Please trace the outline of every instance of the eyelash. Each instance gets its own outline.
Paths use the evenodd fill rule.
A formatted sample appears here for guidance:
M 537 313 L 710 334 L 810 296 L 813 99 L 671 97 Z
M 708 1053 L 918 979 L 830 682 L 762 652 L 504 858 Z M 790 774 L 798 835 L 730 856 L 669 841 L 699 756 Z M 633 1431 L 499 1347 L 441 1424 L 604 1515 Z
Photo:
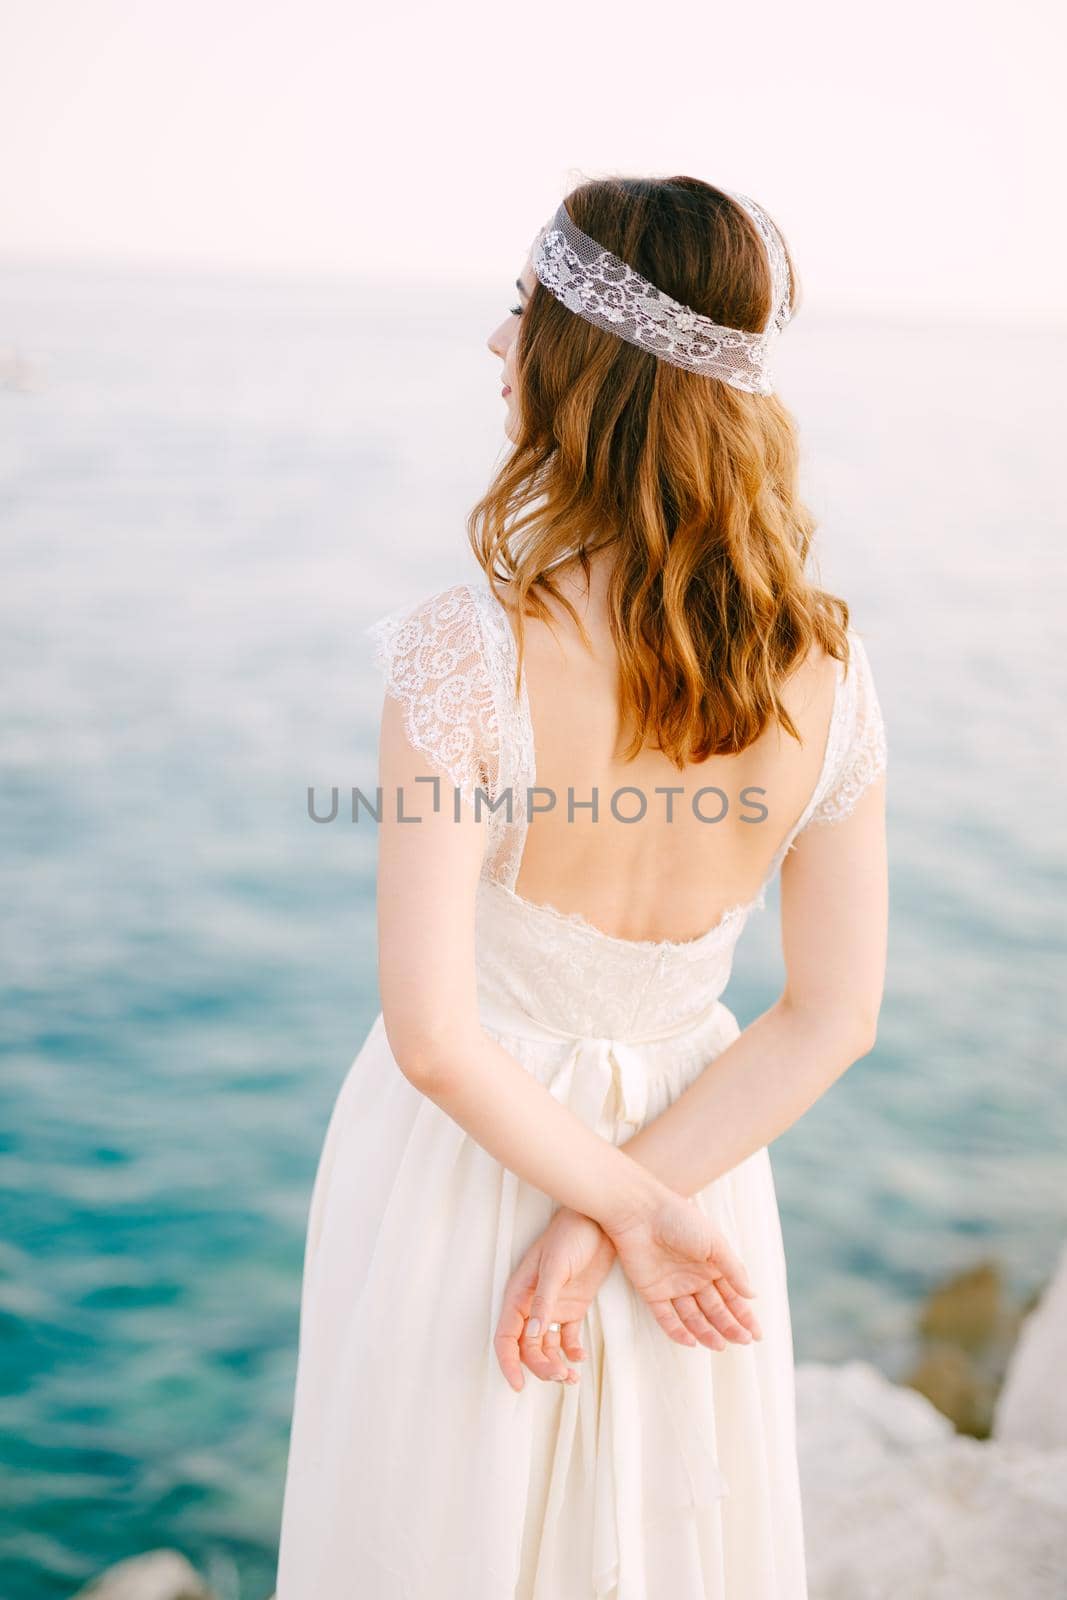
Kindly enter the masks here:
M 522 314 L 522 306 L 514 306 L 509 308 L 512 315 L 521 316 Z

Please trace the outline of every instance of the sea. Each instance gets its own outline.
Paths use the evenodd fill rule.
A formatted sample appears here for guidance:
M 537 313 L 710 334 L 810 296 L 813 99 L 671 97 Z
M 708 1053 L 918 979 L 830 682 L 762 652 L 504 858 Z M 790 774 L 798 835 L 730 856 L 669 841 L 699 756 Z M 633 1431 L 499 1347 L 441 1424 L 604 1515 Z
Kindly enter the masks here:
M 163 1545 L 184 1551 L 225 1600 L 265 1600 L 271 1595 L 294 1381 L 304 1229 L 316 1162 L 334 1097 L 376 1014 L 373 821 L 311 821 L 307 790 L 373 786 L 380 694 L 364 628 L 386 610 L 477 573 L 463 523 L 504 453 L 497 361 L 485 344 L 512 297 L 491 287 L 285 279 L 188 269 L 12 262 L 0 266 L 0 730 L 3 932 L 0 1106 L 0 1560 L 5 1600 L 60 1600 L 117 1559 Z M 908 1373 L 923 1296 L 946 1277 L 991 1259 L 1017 1301 L 1041 1289 L 1067 1232 L 1064 889 L 1065 528 L 1060 393 L 1067 329 L 1014 319 L 962 322 L 937 313 L 801 311 L 777 351 L 778 390 L 799 425 L 806 499 L 818 518 L 812 570 L 849 604 L 874 668 L 888 734 L 891 928 L 878 1043 L 773 1147 L 798 1361 L 868 1358 L 894 1378 Z M 774 1001 L 783 979 L 774 894 L 744 932 L 727 998 L 743 1027 Z

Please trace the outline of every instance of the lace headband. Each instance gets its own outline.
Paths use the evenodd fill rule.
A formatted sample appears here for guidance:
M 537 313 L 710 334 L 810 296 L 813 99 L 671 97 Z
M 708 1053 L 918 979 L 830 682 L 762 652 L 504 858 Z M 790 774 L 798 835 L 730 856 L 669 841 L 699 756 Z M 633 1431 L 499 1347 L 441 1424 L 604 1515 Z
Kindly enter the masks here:
M 766 395 L 774 393 L 767 362 L 774 341 L 790 319 L 791 279 L 786 249 L 775 225 L 757 204 L 741 194 L 731 194 L 753 219 L 765 246 L 772 273 L 773 311 L 761 333 L 723 327 L 671 298 L 577 227 L 563 203 L 538 235 L 530 252 L 537 279 L 566 307 L 597 326 L 676 365 L 705 376 L 719 378 L 735 388 Z

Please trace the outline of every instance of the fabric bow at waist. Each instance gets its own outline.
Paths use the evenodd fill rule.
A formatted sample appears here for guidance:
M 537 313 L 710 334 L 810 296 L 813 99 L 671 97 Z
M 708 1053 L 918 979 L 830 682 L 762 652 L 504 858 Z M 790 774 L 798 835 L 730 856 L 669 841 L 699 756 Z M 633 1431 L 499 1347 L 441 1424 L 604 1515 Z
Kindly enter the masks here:
M 636 1131 L 647 1117 L 649 1097 L 648 1069 L 639 1047 L 684 1038 L 718 1014 L 734 1019 L 717 997 L 703 1011 L 675 1026 L 639 1035 L 616 1036 L 579 1034 L 536 1018 L 518 1006 L 490 996 L 480 995 L 478 1003 L 481 1024 L 492 1032 L 544 1043 L 571 1041 L 572 1048 L 547 1084 L 549 1092 L 603 1137 L 611 1139 L 621 1123 Z
M 551 1552 L 576 1439 L 582 1439 L 585 1470 L 594 1472 L 591 1594 L 621 1600 L 649 1600 L 644 1561 L 644 1530 L 651 1517 L 685 1517 L 714 1506 L 730 1490 L 717 1464 L 712 1353 L 704 1347 L 681 1346 L 668 1339 L 616 1260 L 589 1308 L 590 1337 L 595 1351 L 595 1325 L 599 1326 L 603 1350 L 599 1408 L 590 1363 L 578 1384 L 561 1386 L 559 1431 L 540 1544 L 548 1572 L 552 1570 Z M 649 1112 L 649 1076 L 641 1046 L 687 1036 L 719 1012 L 725 1023 L 719 1048 L 738 1034 L 736 1018 L 719 1000 L 675 1028 L 641 1036 L 578 1035 L 534 1018 L 517 1006 L 485 995 L 478 997 L 482 1026 L 496 1034 L 548 1043 L 570 1040 L 571 1048 L 548 1082 L 549 1091 L 602 1137 L 613 1141 L 624 1127 L 639 1129 Z M 493 1308 L 494 1324 L 500 1313 L 504 1284 L 519 1256 L 514 1249 L 496 1263 Z M 515 1217 L 516 1174 L 505 1168 L 503 1216 Z M 500 1403 L 519 1412 L 527 1394 L 502 1396 Z M 718 1051 L 709 1042 L 709 1061 Z M 520 1253 L 529 1241 L 515 1241 Z

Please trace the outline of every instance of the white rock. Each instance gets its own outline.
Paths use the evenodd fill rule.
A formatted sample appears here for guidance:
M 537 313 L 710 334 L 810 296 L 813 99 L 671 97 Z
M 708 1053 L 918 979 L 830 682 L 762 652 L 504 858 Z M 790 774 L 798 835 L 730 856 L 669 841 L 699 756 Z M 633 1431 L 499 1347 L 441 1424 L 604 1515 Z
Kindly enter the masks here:
M 895 1384 L 866 1362 L 849 1362 L 840 1367 L 802 1363 L 797 1370 L 798 1444 L 802 1479 L 810 1600 L 1002 1600 L 1017 1595 L 1029 1600 L 1063 1600 L 1067 1594 L 1067 1450 L 1043 1451 L 1029 1445 L 994 1443 L 957 1435 L 949 1422 L 919 1393 Z
M 1000 1441 L 1025 1443 L 1049 1449 L 1067 1446 L 1067 1387 L 1062 1378 L 1067 1365 L 1067 1243 L 1038 1305 L 1023 1322 L 993 1414 L 992 1437 Z
M 127 1559 L 109 1568 L 98 1578 L 77 1593 L 75 1600 L 215 1600 L 213 1593 L 204 1583 L 190 1563 L 176 1550 L 158 1549 Z

